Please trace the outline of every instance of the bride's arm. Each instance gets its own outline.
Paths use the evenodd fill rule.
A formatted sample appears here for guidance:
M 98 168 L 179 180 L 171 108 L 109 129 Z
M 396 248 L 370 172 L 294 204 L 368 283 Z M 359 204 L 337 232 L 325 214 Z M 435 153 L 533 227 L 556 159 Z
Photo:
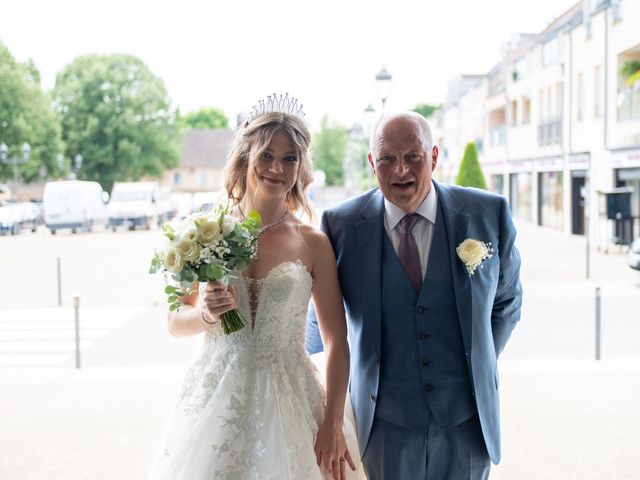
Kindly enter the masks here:
M 180 337 L 193 336 L 201 333 L 206 330 L 212 325 L 219 321 L 219 316 L 229 310 L 235 308 L 235 292 L 231 286 L 227 291 L 222 283 L 218 282 L 209 282 L 205 290 L 204 305 L 198 305 L 199 293 L 198 284 L 194 284 L 194 290 L 191 294 L 181 297 L 182 306 L 177 310 L 168 314 L 168 330 L 173 336 Z
M 349 374 L 349 354 L 345 314 L 338 278 L 335 255 L 328 239 L 324 233 L 315 230 L 312 238 L 308 243 L 314 255 L 313 268 L 313 297 L 326 358 L 326 382 L 327 397 L 324 421 L 319 430 L 316 445 L 316 453 L 318 460 L 327 471 L 340 472 L 340 459 L 345 459 L 355 469 L 354 465 L 348 452 L 342 430 L 346 393 Z

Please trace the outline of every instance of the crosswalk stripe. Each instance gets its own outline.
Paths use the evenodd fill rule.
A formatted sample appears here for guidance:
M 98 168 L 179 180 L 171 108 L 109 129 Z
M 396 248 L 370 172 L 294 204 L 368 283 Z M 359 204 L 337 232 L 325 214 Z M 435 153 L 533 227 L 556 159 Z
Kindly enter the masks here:
M 57 366 L 72 360 L 75 350 L 75 313 L 73 308 L 0 308 L 0 367 Z M 117 306 L 115 307 L 81 307 L 79 312 L 80 328 L 80 348 L 85 351 L 96 341 L 104 337 L 112 330 L 119 328 L 145 311 L 146 307 L 134 306 Z
M 0 343 L 4 341 L 27 340 L 31 340 L 35 341 L 42 340 L 75 340 L 75 331 L 70 329 L 47 330 L 41 329 L 36 331 L 24 330 L 10 330 L 7 332 L 0 330 Z M 99 339 L 108 333 L 109 329 L 96 329 L 88 330 L 82 329 L 79 336 L 83 339 Z
M 0 330 L 20 330 L 29 331 L 52 330 L 60 330 L 75 329 L 75 323 L 71 321 L 59 322 L 61 321 L 52 321 L 26 322 L 14 321 L 12 322 L 8 322 L 0 323 Z M 101 321 L 97 320 L 93 321 L 84 321 L 80 320 L 80 330 L 117 328 L 123 325 L 125 321 L 119 320 L 109 320 Z

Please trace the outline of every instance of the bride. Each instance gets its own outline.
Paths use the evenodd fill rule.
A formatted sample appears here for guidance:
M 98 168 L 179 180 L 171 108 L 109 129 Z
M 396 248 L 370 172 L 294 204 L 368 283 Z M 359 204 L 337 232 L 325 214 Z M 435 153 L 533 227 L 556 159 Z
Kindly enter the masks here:
M 198 291 L 183 298 L 184 306 L 169 315 L 169 331 L 176 336 L 204 334 L 204 345 L 188 369 L 176 408 L 168 421 L 149 479 L 193 480 L 206 479 L 355 479 L 362 474 L 353 424 L 343 419 L 349 368 L 349 357 L 345 317 L 333 250 L 327 237 L 320 231 L 300 221 L 293 213 L 300 210 L 312 215 L 306 189 L 311 181 L 311 164 L 308 153 L 310 136 L 295 100 L 273 97 L 253 109 L 250 119 L 237 132 L 227 163 L 225 187 L 235 215 L 242 217 L 253 208 L 261 214 L 263 223 L 256 256 L 243 272 L 238 272 L 228 289 L 218 282 L 202 283 Z M 304 332 L 307 307 L 311 294 L 315 304 L 326 355 L 326 394 L 318 373 L 304 349 Z M 219 315 L 237 307 L 247 322 L 244 328 L 229 335 L 223 335 Z

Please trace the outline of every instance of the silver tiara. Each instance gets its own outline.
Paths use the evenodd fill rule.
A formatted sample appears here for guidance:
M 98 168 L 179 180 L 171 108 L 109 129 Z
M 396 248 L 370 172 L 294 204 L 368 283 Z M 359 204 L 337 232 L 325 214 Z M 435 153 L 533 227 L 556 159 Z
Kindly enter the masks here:
M 267 96 L 266 100 L 259 100 L 258 104 L 253 106 L 250 111 L 247 119 L 247 123 L 251 122 L 255 119 L 265 114 L 275 112 L 291 114 L 303 118 L 306 114 L 302 111 L 303 105 L 298 103 L 297 99 L 293 97 L 289 97 L 288 93 L 279 96 L 275 93 L 271 96 Z

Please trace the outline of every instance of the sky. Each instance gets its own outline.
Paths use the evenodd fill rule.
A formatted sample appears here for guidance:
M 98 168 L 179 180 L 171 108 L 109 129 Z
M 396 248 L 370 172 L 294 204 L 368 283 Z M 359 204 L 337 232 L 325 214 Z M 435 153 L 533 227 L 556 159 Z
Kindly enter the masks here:
M 392 87 L 386 110 L 412 109 L 417 103 L 442 103 L 448 82 L 457 75 L 465 73 L 486 73 L 500 60 L 502 46 L 517 33 L 538 33 L 578 0 L 420 0 L 354 1 L 346 0 L 180 0 L 0 0 L 0 38 L 18 61 L 32 59 L 41 72 L 43 88 L 53 88 L 56 74 L 77 57 L 86 54 L 128 53 L 140 57 L 154 74 L 163 79 L 172 102 L 183 113 L 209 106 L 220 108 L 235 123 L 236 114 L 248 111 L 260 99 L 273 92 L 290 94 L 300 99 L 311 125 L 316 127 L 325 113 L 334 121 L 346 126 L 363 121 L 364 110 L 370 102 L 379 113 L 381 106 L 375 83 L 375 75 L 384 65 L 392 76 Z

